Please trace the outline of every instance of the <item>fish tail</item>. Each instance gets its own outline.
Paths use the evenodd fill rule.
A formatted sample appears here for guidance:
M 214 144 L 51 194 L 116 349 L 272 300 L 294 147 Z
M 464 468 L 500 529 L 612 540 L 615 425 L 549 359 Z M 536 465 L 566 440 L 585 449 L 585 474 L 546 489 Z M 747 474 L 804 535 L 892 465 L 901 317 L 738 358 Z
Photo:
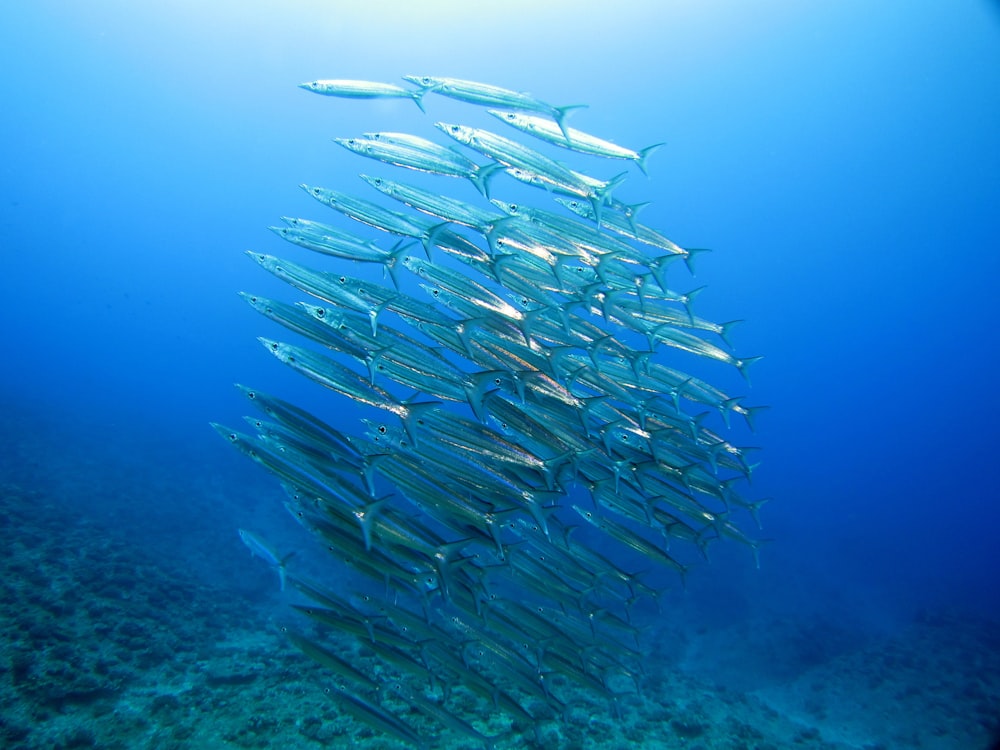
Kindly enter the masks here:
M 469 178 L 473 183 L 477 189 L 485 198 L 490 199 L 490 183 L 493 177 L 500 171 L 505 169 L 504 165 L 497 163 L 491 163 L 491 164 L 479 166 Z
M 696 255 L 707 252 L 711 252 L 711 250 L 707 248 L 688 248 L 686 252 L 684 260 L 692 276 L 696 275 L 693 262 Z
M 694 323 L 694 315 L 691 307 L 695 297 L 702 293 L 706 287 L 702 286 L 688 292 L 681 297 L 690 322 Z
M 450 222 L 443 222 L 433 226 L 423 235 L 422 244 L 428 261 L 432 261 L 432 247 L 435 243 L 436 237 L 450 226 Z
M 752 357 L 741 358 L 736 360 L 735 365 L 748 384 L 750 384 L 749 376 L 746 369 L 752 364 L 763 358 L 762 356 L 754 356 Z
M 423 96 L 431 89 L 422 88 L 410 92 L 410 96 L 421 111 L 426 114 L 426 111 L 423 102 Z
M 599 230 L 601 225 L 602 208 L 604 204 L 609 203 L 611 194 L 628 176 L 628 172 L 625 171 L 613 177 L 602 187 L 594 191 L 594 195 L 589 198 L 594 211 L 594 217 Z
M 723 400 L 719 405 L 719 409 L 727 430 L 731 427 L 729 414 L 738 407 L 741 397 L 733 397 Z
M 757 413 L 758 413 L 771 407 L 764 405 L 762 406 L 744 407 L 742 411 L 743 416 L 751 432 L 755 432 L 755 420 Z
M 731 349 L 733 348 L 731 340 L 729 338 L 733 327 L 742 322 L 742 319 L 737 319 L 721 324 L 720 327 L 719 336 L 727 346 Z
M 409 255 L 409 248 L 416 243 L 399 240 L 390 251 L 389 256 L 383 263 L 383 267 L 390 277 L 396 290 L 399 291 L 400 285 L 399 286 L 398 270 L 401 260 Z
M 284 593 L 286 586 L 286 570 L 284 560 L 279 564 L 278 569 L 280 591 Z
M 585 108 L 589 105 L 581 104 L 575 105 L 568 105 L 555 108 L 554 117 L 563 135 L 568 143 L 572 142 L 565 123 L 565 118 L 573 111 L 581 108 Z
M 666 144 L 662 143 L 657 143 L 640 150 L 636 162 L 637 165 L 644 175 L 648 176 L 648 172 L 646 166 L 646 161 L 650 155 Z

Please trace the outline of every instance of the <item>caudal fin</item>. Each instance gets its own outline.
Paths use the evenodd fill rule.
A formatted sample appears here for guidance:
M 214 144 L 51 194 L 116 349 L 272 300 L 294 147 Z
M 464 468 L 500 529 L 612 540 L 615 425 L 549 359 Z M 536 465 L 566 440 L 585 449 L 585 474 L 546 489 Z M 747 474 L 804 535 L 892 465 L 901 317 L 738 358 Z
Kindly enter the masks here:
M 648 176 L 646 165 L 647 160 L 650 155 L 665 145 L 665 143 L 657 143 L 640 150 L 638 153 L 638 158 L 635 160 L 637 165 L 644 175 Z
M 570 112 L 581 108 L 585 108 L 589 105 L 581 104 L 575 105 L 568 105 L 560 107 L 556 107 L 554 115 L 556 121 L 564 137 L 566 138 L 567 142 L 572 142 L 565 123 L 565 119 Z

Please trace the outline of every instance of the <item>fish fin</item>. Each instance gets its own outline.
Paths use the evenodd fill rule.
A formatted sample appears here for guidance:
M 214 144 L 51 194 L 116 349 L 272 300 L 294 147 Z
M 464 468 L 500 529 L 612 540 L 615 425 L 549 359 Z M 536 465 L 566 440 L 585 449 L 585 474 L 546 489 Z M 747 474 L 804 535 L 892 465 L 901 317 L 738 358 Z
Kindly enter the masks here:
M 638 158 L 635 160 L 637 165 L 644 175 L 648 176 L 647 165 L 646 166 L 647 158 L 666 144 L 661 142 L 662 143 L 657 143 L 642 149 L 638 153 Z
M 603 187 L 595 190 L 593 195 L 589 197 L 594 213 L 594 219 L 599 231 L 601 227 L 602 209 L 605 204 L 610 202 L 610 194 L 629 176 L 627 171 L 619 174 L 610 179 Z
M 681 300 L 689 319 L 689 322 L 693 324 L 694 320 L 694 314 L 692 308 L 692 304 L 695 298 L 703 292 L 707 287 L 703 285 L 682 295 Z
M 650 271 L 660 287 L 661 291 L 666 292 L 668 285 L 666 279 L 666 269 L 671 263 L 681 257 L 681 254 L 672 253 L 668 253 L 659 256 L 647 264 Z
M 372 335 L 377 337 L 378 322 L 378 318 L 382 311 L 387 308 L 392 301 L 392 298 L 373 307 L 368 311 L 368 315 L 371 328 Z
M 725 344 L 731 349 L 733 348 L 730 338 L 732 328 L 744 321 L 740 319 L 739 319 L 720 324 L 720 330 L 718 334 Z
M 488 372 L 484 373 L 479 373 L 473 376 L 473 382 L 470 384 L 463 384 L 463 389 L 465 393 L 467 401 L 475 416 L 481 423 L 485 423 L 488 413 L 485 409 L 484 404 L 484 399 L 487 393 L 487 385 L 494 381 L 493 373 Z
M 730 412 L 734 410 L 739 404 L 742 397 L 731 397 L 720 402 L 718 407 L 724 422 L 727 429 L 731 428 L 730 417 Z
M 426 114 L 426 111 L 423 102 L 423 97 L 430 89 L 426 88 L 422 88 L 410 92 L 410 96 L 421 111 Z
M 421 239 L 421 243 L 424 249 L 428 261 L 432 261 L 432 251 L 431 249 L 434 245 L 436 236 L 450 226 L 450 222 L 442 222 L 429 228 L 427 232 Z
M 747 357 L 741 358 L 736 361 L 736 366 L 740 373 L 750 385 L 750 381 L 747 369 L 750 365 L 763 358 L 762 356 L 754 356 L 752 357 Z
M 687 267 L 692 276 L 696 275 L 694 267 L 694 259 L 698 254 L 710 252 L 712 251 L 707 248 L 687 248 L 684 260 Z
M 416 243 L 411 241 L 399 240 L 389 252 L 389 256 L 383 263 L 383 268 L 389 275 L 397 292 L 400 290 L 398 271 L 401 260 L 409 255 L 409 249 Z
M 286 586 L 286 574 L 285 561 L 296 553 L 293 552 L 282 560 L 277 567 L 279 578 L 279 583 L 280 591 L 284 593 Z
M 555 112 L 554 118 L 567 142 L 571 143 L 572 141 L 568 132 L 565 122 L 566 117 L 575 110 L 588 107 L 584 104 L 577 104 L 575 105 L 567 105 L 554 108 Z
M 406 414 L 402 418 L 404 428 L 411 443 L 415 448 L 418 444 L 416 437 L 416 427 L 423 424 L 423 414 L 428 411 L 432 411 L 440 407 L 441 401 L 414 402 L 406 401 L 404 404 L 406 408 Z
M 490 184 L 493 177 L 499 172 L 505 169 L 504 165 L 494 162 L 490 164 L 479 166 L 469 178 L 481 194 L 488 199 L 490 198 Z
M 355 515 L 360 523 L 364 539 L 365 547 L 366 551 L 370 551 L 372 544 L 372 526 L 377 516 L 386 502 L 393 495 L 390 494 L 366 504 L 361 511 L 355 511 Z
M 751 432 L 755 432 L 755 419 L 758 412 L 771 408 L 769 407 L 771 406 L 763 405 L 762 406 L 744 407 L 741 412 Z

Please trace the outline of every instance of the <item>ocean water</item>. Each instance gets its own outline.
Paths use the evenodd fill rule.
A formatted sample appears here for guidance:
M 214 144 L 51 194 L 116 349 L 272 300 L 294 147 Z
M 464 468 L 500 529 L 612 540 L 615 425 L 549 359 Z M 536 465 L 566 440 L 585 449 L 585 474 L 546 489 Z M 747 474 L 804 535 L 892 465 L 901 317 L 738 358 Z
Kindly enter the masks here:
M 746 546 L 724 539 L 680 581 L 665 574 L 661 611 L 643 611 L 645 675 L 617 712 L 585 695 L 561 721 L 547 720 L 501 744 L 567 748 L 986 748 L 1000 727 L 1000 510 L 995 475 L 1000 254 L 1000 5 L 994 2 L 626 2 L 615 4 L 344 3 L 98 2 L 7 3 L 0 10 L 0 216 L 2 365 L 0 475 L 4 594 L 0 603 L 0 747 L 400 747 L 400 743 L 347 716 L 324 692 L 332 677 L 289 644 L 280 630 L 297 622 L 272 570 L 249 555 L 236 530 L 250 528 L 291 558 L 288 569 L 322 577 L 330 561 L 285 511 L 279 484 L 220 440 L 208 422 L 238 426 L 248 408 L 232 383 L 246 383 L 305 406 L 347 430 L 363 412 L 267 357 L 254 338 L 280 332 L 236 296 L 242 290 L 289 300 L 299 298 L 244 256 L 251 249 L 322 265 L 266 230 L 284 215 L 329 220 L 330 213 L 298 188 L 301 183 L 367 191 L 354 174 L 375 169 L 330 141 L 375 129 L 433 133 L 432 122 L 466 115 L 470 107 L 428 94 L 426 116 L 408 101 L 318 98 L 296 84 L 323 77 L 396 82 L 405 74 L 454 76 L 524 90 L 556 104 L 586 104 L 569 124 L 634 147 L 666 142 L 650 159 L 648 180 L 634 169 L 619 191 L 623 200 L 650 201 L 640 218 L 684 246 L 712 248 L 696 262 L 697 313 L 713 320 L 744 319 L 732 337 L 740 355 L 762 355 L 748 388 L 735 373 L 695 362 L 691 370 L 768 408 L 752 434 L 736 423 L 727 439 L 761 448 L 749 495 L 764 499 L 760 531 L 744 517 L 740 528 L 763 540 L 758 570 Z M 443 730 L 429 746 L 475 747 L 475 743 Z M 483 704 L 470 704 L 465 716 L 498 727 Z

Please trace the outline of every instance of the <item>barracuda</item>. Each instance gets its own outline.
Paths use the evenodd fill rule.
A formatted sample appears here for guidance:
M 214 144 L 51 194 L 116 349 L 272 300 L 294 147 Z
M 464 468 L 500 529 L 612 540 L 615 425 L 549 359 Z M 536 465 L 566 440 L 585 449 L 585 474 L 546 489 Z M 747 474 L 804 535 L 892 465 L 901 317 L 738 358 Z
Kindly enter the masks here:
M 408 98 L 414 101 L 420 109 L 424 111 L 422 99 L 427 89 L 406 89 L 398 85 L 378 82 L 341 79 L 328 79 L 302 83 L 299 87 L 311 92 L 328 96 L 361 99 L 392 98 Z
M 407 76 L 402 79 L 421 87 L 424 91 L 429 91 L 465 102 L 488 106 L 497 106 L 514 109 L 542 112 L 553 117 L 565 134 L 564 121 L 568 113 L 587 105 L 569 105 L 558 107 L 546 103 L 529 94 L 478 82 L 460 79 L 424 76 Z
M 273 356 L 327 390 L 314 389 L 309 410 L 243 386 L 240 391 L 263 413 L 244 418 L 254 436 L 215 425 L 221 436 L 281 482 L 284 507 L 320 546 L 323 557 L 305 559 L 329 589 L 288 577 L 310 605 L 293 605 L 310 627 L 290 640 L 332 674 L 339 709 L 373 731 L 410 746 L 526 744 L 549 745 L 560 729 L 540 732 L 545 722 L 563 723 L 571 710 L 597 715 L 606 699 L 614 712 L 649 660 L 646 620 L 665 586 L 660 565 L 684 575 L 717 539 L 749 546 L 756 560 L 761 544 L 742 529 L 766 501 L 742 493 L 756 466 L 754 450 L 720 429 L 736 412 L 751 426 L 759 409 L 700 376 L 706 359 L 745 371 L 753 361 L 730 346 L 731 326 L 694 315 L 692 302 L 700 292 L 673 278 L 701 251 L 681 247 L 654 228 L 637 222 L 643 196 L 619 200 L 623 160 L 645 169 L 654 147 L 636 151 L 564 125 L 565 111 L 518 92 L 460 79 L 412 79 L 418 89 L 346 80 L 319 81 L 311 90 L 347 98 L 422 98 L 427 92 L 498 109 L 488 113 L 517 128 L 503 135 L 465 125 L 425 122 L 424 135 L 378 130 L 335 142 L 380 169 L 347 189 L 306 187 L 310 195 L 337 211 L 328 223 L 287 217 L 274 233 L 313 254 L 318 270 L 259 251 L 250 256 L 308 302 L 241 294 L 248 304 L 298 337 L 291 343 L 260 339 Z M 284 562 L 269 547 L 247 543 L 272 568 Z M 585 163 L 601 160 L 611 180 L 589 173 Z M 589 492 L 594 508 L 571 504 Z
M 488 113 L 508 125 L 553 144 L 572 150 L 598 156 L 634 161 L 643 173 L 647 175 L 646 162 L 649 156 L 665 144 L 659 143 L 636 151 L 572 128 L 564 128 L 552 120 L 516 112 L 489 110 Z
M 503 170 L 503 166 L 495 163 L 480 166 L 455 150 L 426 139 L 410 136 L 395 138 L 399 134 L 383 133 L 370 133 L 364 138 L 334 138 L 335 142 L 353 152 L 385 163 L 426 173 L 468 179 L 481 194 L 488 197 L 490 179 L 497 173 Z

